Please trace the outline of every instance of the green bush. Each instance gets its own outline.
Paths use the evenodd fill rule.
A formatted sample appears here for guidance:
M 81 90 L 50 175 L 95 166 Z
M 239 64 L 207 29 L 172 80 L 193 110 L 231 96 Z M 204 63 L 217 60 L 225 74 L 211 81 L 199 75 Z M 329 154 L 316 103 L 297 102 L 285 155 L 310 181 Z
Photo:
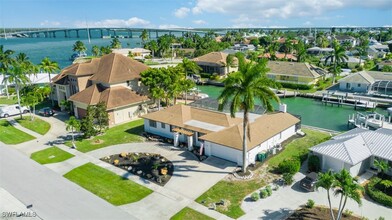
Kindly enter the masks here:
M 267 185 L 265 189 L 267 192 L 269 197 L 270 196 L 272 195 L 272 189 L 270 185 Z
M 278 166 L 278 172 L 283 173 L 287 173 L 294 174 L 298 172 L 299 172 L 301 164 L 300 159 L 295 157 L 290 159 L 282 161 Z
M 285 83 L 282 82 L 280 83 L 283 88 L 297 89 L 302 90 L 309 90 L 313 88 L 315 86 L 311 85 L 301 84 Z
M 392 207 L 392 197 L 384 193 L 380 190 L 376 188 L 376 185 L 380 183 L 382 180 L 381 178 L 375 177 L 371 179 L 366 188 L 366 192 L 369 196 L 371 198 L 375 201 L 379 203 L 388 207 Z
M 284 183 L 287 185 L 291 185 L 294 181 L 293 175 L 294 176 L 292 173 L 284 173 L 283 176 Z
M 253 192 L 255 193 L 252 193 L 251 197 L 252 201 L 256 201 L 259 200 L 260 197 L 258 193 L 257 192 Z
M 312 208 L 313 208 L 315 204 L 314 200 L 310 199 L 309 198 L 306 204 L 306 207 L 311 209 Z
M 348 209 L 347 209 L 343 212 L 343 216 L 345 217 L 349 217 L 353 215 L 353 211 L 352 211 Z
M 308 160 L 308 168 L 310 172 L 319 172 L 320 170 L 320 161 L 319 157 L 315 155 L 311 155 Z
M 268 193 L 266 189 L 262 189 L 261 191 L 260 189 L 260 196 L 261 198 L 265 198 L 268 197 Z

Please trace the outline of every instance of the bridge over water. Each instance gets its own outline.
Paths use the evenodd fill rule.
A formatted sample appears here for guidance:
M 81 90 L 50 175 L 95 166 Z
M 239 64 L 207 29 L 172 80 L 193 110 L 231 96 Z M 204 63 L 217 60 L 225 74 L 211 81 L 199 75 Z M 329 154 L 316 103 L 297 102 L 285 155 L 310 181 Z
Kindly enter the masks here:
M 128 38 L 139 37 L 143 30 L 147 30 L 150 38 L 157 38 L 162 35 L 167 34 L 184 35 L 187 33 L 193 33 L 203 35 L 212 32 L 222 35 L 229 31 L 239 31 L 260 32 L 260 31 L 269 32 L 273 30 L 288 31 L 318 31 L 328 32 L 335 28 L 337 31 L 342 32 L 364 30 L 368 31 L 373 30 L 379 30 L 377 31 L 387 30 L 386 27 L 310 27 L 294 27 L 290 28 L 201 28 L 197 29 L 177 28 L 170 29 L 132 28 L 72 28 L 50 29 L 36 29 L 32 30 L 26 29 L 25 30 L 21 29 L 16 31 L 9 30 L 1 34 L 0 37 L 24 37 L 37 38 L 41 37 L 48 38 L 64 37 L 65 38 L 78 38 L 90 36 L 92 38 L 102 38 L 121 37 Z

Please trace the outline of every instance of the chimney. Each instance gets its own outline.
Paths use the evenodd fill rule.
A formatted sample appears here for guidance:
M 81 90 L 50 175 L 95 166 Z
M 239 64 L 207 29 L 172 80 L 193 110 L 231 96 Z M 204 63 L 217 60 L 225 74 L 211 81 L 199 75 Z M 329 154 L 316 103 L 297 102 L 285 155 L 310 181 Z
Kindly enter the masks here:
M 285 113 L 287 112 L 287 105 L 285 104 L 279 104 L 279 111 Z

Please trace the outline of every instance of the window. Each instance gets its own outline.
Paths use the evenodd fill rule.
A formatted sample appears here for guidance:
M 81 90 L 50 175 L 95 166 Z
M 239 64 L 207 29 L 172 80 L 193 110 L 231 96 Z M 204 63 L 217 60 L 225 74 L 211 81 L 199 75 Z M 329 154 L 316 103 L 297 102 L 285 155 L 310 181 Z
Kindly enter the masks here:
M 150 120 L 149 121 L 149 126 L 152 127 L 156 128 L 157 126 L 157 125 L 156 121 Z
M 166 128 L 165 123 L 161 123 L 161 128 L 164 129 Z
M 361 84 L 356 85 L 359 87 L 361 87 Z

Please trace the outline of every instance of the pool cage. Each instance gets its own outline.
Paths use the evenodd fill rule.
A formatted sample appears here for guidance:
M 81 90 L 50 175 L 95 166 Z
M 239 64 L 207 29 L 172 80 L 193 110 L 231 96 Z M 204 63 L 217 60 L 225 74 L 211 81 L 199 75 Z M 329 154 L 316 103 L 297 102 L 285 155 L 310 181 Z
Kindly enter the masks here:
M 392 95 L 392 81 L 388 80 L 381 80 L 383 81 L 378 81 L 374 82 L 371 86 L 371 92 L 381 94 L 388 95 Z
M 206 109 L 214 111 L 218 111 L 218 108 L 219 104 L 218 100 L 211 98 L 204 98 L 195 101 L 189 104 L 189 105 L 194 107 Z M 253 111 L 250 113 L 263 114 L 265 113 L 265 109 L 262 106 L 258 105 L 255 105 L 255 107 Z M 228 113 L 230 113 L 230 103 L 229 103 L 225 106 L 224 107 L 223 112 Z

